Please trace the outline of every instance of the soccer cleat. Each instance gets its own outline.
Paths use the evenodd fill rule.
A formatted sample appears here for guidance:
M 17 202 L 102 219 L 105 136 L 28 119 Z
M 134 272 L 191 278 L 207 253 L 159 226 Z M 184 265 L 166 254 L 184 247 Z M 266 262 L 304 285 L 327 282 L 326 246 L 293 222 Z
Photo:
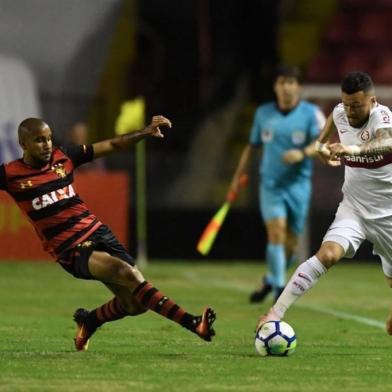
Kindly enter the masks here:
M 211 341 L 213 336 L 215 336 L 215 331 L 212 327 L 213 324 L 216 318 L 216 314 L 214 310 L 208 307 L 204 309 L 203 314 L 200 316 L 200 320 L 194 329 L 194 332 L 201 338 L 206 341 Z
M 73 318 L 77 325 L 77 329 L 76 334 L 74 340 L 75 347 L 77 351 L 86 351 L 88 348 L 90 338 L 96 330 L 92 331 L 88 330 L 86 324 L 86 320 L 89 314 L 88 310 L 82 308 L 78 308 L 74 313 Z
M 280 317 L 277 315 L 273 309 L 274 308 L 270 308 L 267 313 L 266 313 L 260 317 L 258 323 L 256 327 L 256 331 L 258 331 L 261 327 L 261 326 L 267 322 L 272 321 L 280 321 Z
M 265 298 L 272 290 L 272 285 L 271 285 L 265 281 L 267 280 L 264 277 L 262 286 L 257 290 L 252 293 L 251 294 L 249 298 L 250 303 L 258 303 L 262 302 Z

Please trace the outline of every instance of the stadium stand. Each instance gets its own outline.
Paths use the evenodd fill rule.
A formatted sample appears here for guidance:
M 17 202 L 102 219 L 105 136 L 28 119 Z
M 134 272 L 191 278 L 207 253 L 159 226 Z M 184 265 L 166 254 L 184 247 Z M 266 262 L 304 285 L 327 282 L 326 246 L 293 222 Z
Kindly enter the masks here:
M 343 0 L 335 15 L 331 17 L 321 37 L 319 49 L 314 55 L 306 68 L 305 76 L 306 82 L 317 83 L 337 82 L 349 71 L 355 69 L 361 69 L 370 73 L 376 82 L 385 84 L 392 83 L 391 61 L 387 55 L 386 59 L 383 54 L 391 50 L 389 22 L 392 15 L 392 2 L 384 0 L 365 1 L 359 0 Z M 379 59 L 382 54 L 382 63 Z

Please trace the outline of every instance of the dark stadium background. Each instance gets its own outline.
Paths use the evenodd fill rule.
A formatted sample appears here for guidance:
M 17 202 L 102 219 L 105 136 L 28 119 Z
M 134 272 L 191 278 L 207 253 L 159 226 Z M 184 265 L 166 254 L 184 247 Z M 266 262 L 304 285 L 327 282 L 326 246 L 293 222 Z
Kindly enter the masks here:
M 377 32 L 383 15 L 391 15 L 391 8 L 379 1 L 372 5 L 371 12 L 366 12 L 368 5 L 365 1 L 321 0 L 315 5 L 314 1 L 240 0 L 66 0 L 0 0 L 0 53 L 19 57 L 30 66 L 36 77 L 43 118 L 51 124 L 59 142 L 64 142 L 67 128 L 77 121 L 86 121 L 91 128 L 91 141 L 113 136 L 114 123 L 119 113 L 121 103 L 138 95 L 144 96 L 147 104 L 147 120 L 153 114 L 164 114 L 174 122 L 173 130 L 167 132 L 164 141 L 149 140 L 147 144 L 147 193 L 148 255 L 153 258 L 202 258 L 195 252 L 195 244 L 204 226 L 222 202 L 242 147 L 246 143 L 253 112 L 258 104 L 273 98 L 271 85 L 273 69 L 280 62 L 296 63 L 303 69 L 305 83 L 337 84 L 344 73 L 353 67 L 367 70 L 377 77 L 376 82 L 386 84 L 392 82 L 392 74 L 376 65 L 370 50 L 376 41 L 381 46 Z M 254 161 L 251 182 L 230 213 L 210 256 L 217 259 L 260 259 L 264 257 L 265 234 L 258 212 L 256 165 Z M 313 203 L 309 221 L 309 253 L 316 250 L 340 200 L 341 170 L 327 169 L 316 163 Z M 108 168 L 127 170 L 134 178 L 135 162 L 130 153 L 107 159 Z M 134 196 L 132 191 L 129 244 L 132 254 L 136 254 Z M 360 258 L 371 258 L 370 248 L 365 246 L 359 253 Z M 359 28 L 369 14 L 374 15 L 363 30 Z M 333 102 L 322 101 L 328 111 Z M 336 101 L 340 98 L 336 89 Z

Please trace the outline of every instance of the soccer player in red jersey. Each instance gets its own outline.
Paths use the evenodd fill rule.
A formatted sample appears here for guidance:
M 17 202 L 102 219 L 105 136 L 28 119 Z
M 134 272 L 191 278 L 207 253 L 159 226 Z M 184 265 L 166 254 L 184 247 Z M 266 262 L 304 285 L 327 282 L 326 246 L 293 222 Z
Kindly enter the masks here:
M 77 278 L 101 281 L 114 295 L 110 301 L 90 311 L 82 308 L 75 310 L 74 319 L 77 325 L 77 332 L 74 340 L 76 349 L 80 351 L 87 349 L 90 338 L 102 324 L 129 316 L 141 314 L 150 309 L 190 330 L 206 341 L 210 341 L 216 333 L 212 327 L 216 316 L 212 308 L 206 307 L 200 316 L 195 316 L 187 312 L 166 296 L 143 277 L 126 249 L 121 245 L 108 227 L 100 222 L 98 218 L 89 211 L 85 203 L 80 199 L 73 186 L 73 172 L 75 168 L 94 159 L 128 148 L 148 136 L 163 138 L 160 127 L 171 127 L 171 121 L 162 116 L 154 116 L 150 124 L 143 130 L 93 144 L 60 148 L 53 146 L 51 129 L 42 119 L 28 118 L 22 121 L 18 129 L 19 142 L 23 150 L 22 158 L 0 166 L 0 189 L 9 193 L 31 222 L 40 238 L 46 251 L 50 253 L 63 268 Z

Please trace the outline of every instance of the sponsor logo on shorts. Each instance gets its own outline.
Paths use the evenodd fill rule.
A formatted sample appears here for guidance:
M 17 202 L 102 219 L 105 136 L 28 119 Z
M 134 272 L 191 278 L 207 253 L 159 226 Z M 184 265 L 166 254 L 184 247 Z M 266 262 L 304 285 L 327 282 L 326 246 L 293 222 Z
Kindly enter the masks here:
M 93 242 L 89 240 L 88 240 L 86 241 L 85 241 L 77 245 L 79 247 L 84 248 L 88 248 L 92 246 Z

